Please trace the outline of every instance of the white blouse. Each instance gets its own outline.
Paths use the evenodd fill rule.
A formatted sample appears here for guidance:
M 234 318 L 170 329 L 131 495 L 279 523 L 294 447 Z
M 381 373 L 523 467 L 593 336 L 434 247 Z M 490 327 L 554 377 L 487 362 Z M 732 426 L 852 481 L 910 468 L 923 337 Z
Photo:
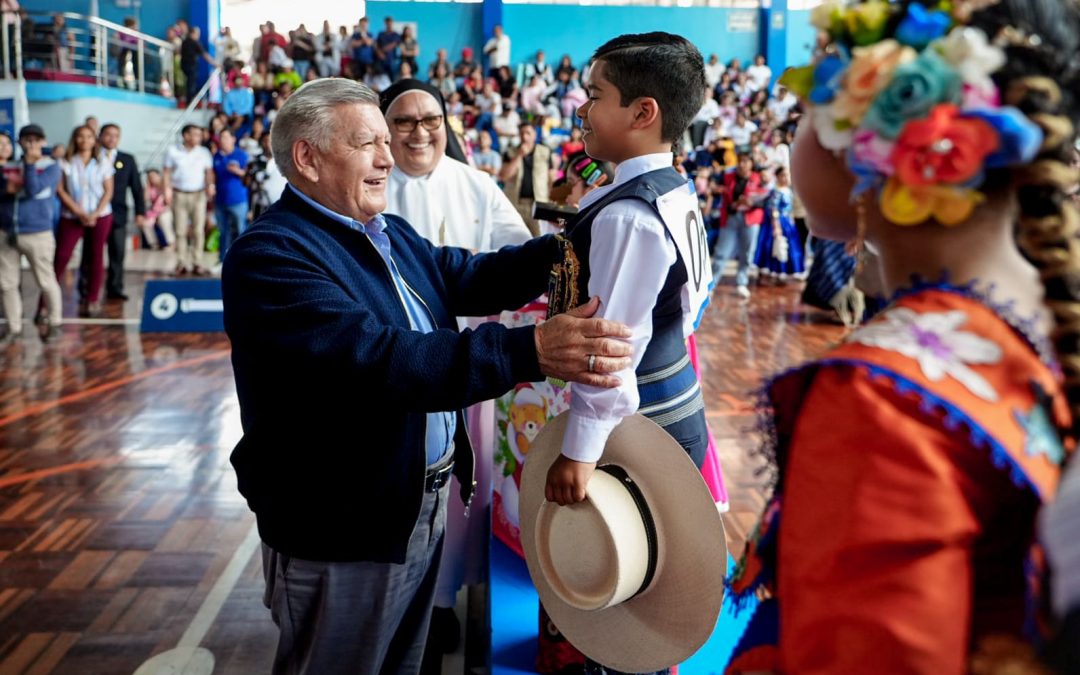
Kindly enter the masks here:
M 103 157 L 94 157 L 85 165 L 80 157 L 76 156 L 70 160 L 61 160 L 61 167 L 64 177 L 67 192 L 83 211 L 89 214 L 97 209 L 104 194 L 104 182 L 115 175 L 114 164 Z M 106 204 L 101 214 L 102 217 L 112 214 L 111 202 Z M 76 218 L 66 207 L 61 211 L 64 218 Z

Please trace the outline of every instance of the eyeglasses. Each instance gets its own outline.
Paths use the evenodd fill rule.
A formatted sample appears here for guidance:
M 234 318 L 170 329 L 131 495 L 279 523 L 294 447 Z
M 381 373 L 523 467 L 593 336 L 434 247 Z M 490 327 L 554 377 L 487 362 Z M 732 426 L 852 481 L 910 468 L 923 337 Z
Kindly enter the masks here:
M 440 128 L 443 123 L 443 115 L 433 115 L 420 118 L 394 118 L 392 122 L 396 130 L 403 133 L 412 133 L 417 127 L 417 125 L 422 125 L 427 131 L 434 131 Z

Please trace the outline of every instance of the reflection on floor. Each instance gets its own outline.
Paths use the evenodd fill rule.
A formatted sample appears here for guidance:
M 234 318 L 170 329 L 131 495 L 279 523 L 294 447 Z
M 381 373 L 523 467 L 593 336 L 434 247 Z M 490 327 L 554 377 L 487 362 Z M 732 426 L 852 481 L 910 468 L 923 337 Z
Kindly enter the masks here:
M 226 337 L 219 334 L 140 335 L 135 321 L 141 313 L 141 283 L 157 273 L 128 273 L 129 302 L 107 305 L 107 318 L 132 320 L 66 326 L 59 342 L 45 346 L 33 336 L 0 350 L 0 673 L 130 675 L 151 656 L 177 648 L 206 648 L 215 660 L 214 674 L 268 673 L 275 646 L 275 630 L 262 603 L 261 565 L 253 537 L 253 520 L 238 490 L 227 456 L 241 434 Z M 796 287 L 758 288 L 749 302 L 740 302 L 730 288 L 721 287 L 700 331 L 708 418 L 718 439 L 732 502 L 726 521 L 732 552 L 737 557 L 766 497 L 765 484 L 748 452 L 756 442 L 752 391 L 770 374 L 818 354 L 842 334 L 824 315 L 800 306 Z M 37 299 L 34 283 L 26 276 L 27 316 Z M 65 315 L 75 314 L 69 280 Z

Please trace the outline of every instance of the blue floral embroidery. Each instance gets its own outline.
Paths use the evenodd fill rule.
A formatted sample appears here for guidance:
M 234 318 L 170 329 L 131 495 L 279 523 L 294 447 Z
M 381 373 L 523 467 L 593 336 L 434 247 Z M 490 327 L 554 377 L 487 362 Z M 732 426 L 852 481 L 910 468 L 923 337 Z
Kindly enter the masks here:
M 1025 433 L 1025 453 L 1030 457 L 1045 456 L 1054 466 L 1064 463 L 1065 451 L 1050 412 L 1050 397 L 1038 384 L 1033 382 L 1032 387 L 1036 396 L 1036 403 L 1026 415 L 1021 410 L 1014 410 L 1014 416 Z

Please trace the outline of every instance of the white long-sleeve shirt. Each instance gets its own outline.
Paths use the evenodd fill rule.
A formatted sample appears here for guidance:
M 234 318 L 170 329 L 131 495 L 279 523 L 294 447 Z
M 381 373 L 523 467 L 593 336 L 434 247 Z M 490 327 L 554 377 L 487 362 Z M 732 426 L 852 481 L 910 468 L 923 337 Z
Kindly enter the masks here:
M 615 373 L 621 380 L 619 387 L 608 389 L 574 383 L 572 387 L 567 430 L 563 441 L 562 455 L 578 461 L 595 462 L 600 458 L 609 435 L 623 418 L 637 412 L 640 402 L 635 373 L 652 335 L 652 313 L 671 266 L 678 260 L 676 246 L 656 212 L 640 199 L 618 200 L 605 207 L 592 222 L 592 242 L 589 255 L 589 297 L 599 296 L 601 304 L 595 316 L 623 323 L 632 329 L 633 359 L 630 368 Z M 633 158 L 617 165 L 613 184 L 589 192 L 579 206 L 584 209 L 618 186 L 647 172 L 673 165 L 672 153 L 658 153 Z
M 532 237 L 521 216 L 490 176 L 445 155 L 429 175 L 416 177 L 410 176 L 395 166 L 388 181 L 386 213 L 402 216 L 422 237 L 435 244 L 460 247 L 475 251 L 492 251 L 507 245 L 521 244 Z

